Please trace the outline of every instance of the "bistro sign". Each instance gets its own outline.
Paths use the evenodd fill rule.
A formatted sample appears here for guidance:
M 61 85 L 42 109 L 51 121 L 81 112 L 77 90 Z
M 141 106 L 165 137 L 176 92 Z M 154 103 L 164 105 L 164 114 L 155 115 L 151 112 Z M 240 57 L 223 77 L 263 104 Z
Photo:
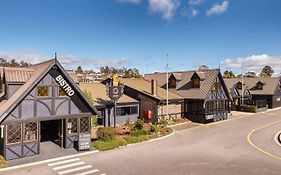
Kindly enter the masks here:
M 66 81 L 61 75 L 58 75 L 55 79 L 57 82 L 66 93 L 67 95 L 71 97 L 72 96 L 73 96 L 75 92 L 74 91 Z

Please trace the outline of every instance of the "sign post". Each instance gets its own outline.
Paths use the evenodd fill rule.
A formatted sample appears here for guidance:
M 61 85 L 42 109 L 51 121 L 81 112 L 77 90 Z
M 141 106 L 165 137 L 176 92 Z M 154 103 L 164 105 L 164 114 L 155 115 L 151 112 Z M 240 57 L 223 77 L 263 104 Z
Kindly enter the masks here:
M 117 102 L 122 95 L 123 95 L 123 91 L 124 87 L 121 85 L 120 84 L 118 80 L 118 75 L 116 74 L 114 74 L 112 80 L 112 82 L 108 85 L 107 89 L 108 87 L 107 93 L 108 91 L 108 95 L 113 102 L 114 104 L 113 108 L 114 112 L 113 110 L 114 120 L 114 127 L 116 127 L 116 108 Z M 110 119 L 110 116 L 109 117 Z

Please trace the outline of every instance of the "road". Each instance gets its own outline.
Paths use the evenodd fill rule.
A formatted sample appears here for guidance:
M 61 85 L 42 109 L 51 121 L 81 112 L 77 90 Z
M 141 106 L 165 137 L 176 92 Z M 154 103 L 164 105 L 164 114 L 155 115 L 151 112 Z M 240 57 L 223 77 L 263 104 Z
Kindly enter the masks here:
M 164 139 L 135 145 L 114 150 L 87 155 L 76 158 L 64 160 L 47 164 L 43 164 L 2 172 L 0 174 L 7 175 L 25 174 L 32 175 L 49 175 L 64 174 L 69 175 L 76 174 L 85 175 L 90 174 L 105 175 L 175 175 L 217 175 L 224 174 L 231 175 L 252 174 L 281 175 L 281 147 L 274 142 L 274 135 L 281 130 L 281 110 L 277 110 L 269 112 L 251 115 L 246 116 L 200 126 L 178 131 L 173 135 Z

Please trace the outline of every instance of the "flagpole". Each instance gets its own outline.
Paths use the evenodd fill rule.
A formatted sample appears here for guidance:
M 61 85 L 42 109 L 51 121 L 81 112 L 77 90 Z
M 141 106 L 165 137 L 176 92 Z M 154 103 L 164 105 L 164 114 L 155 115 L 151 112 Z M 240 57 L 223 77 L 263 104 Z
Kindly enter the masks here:
M 166 56 L 166 119 L 169 119 L 168 110 L 168 97 L 169 99 L 168 92 L 168 87 L 169 89 L 168 82 L 168 78 L 169 80 L 168 73 L 168 53 Z

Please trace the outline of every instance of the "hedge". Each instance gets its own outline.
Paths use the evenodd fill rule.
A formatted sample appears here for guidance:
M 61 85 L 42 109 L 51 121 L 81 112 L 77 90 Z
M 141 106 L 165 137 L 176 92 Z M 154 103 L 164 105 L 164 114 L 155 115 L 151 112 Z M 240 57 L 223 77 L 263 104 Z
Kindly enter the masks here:
M 242 105 L 240 108 L 241 111 L 247 112 L 251 112 L 256 113 L 257 111 L 257 106 L 251 105 Z

